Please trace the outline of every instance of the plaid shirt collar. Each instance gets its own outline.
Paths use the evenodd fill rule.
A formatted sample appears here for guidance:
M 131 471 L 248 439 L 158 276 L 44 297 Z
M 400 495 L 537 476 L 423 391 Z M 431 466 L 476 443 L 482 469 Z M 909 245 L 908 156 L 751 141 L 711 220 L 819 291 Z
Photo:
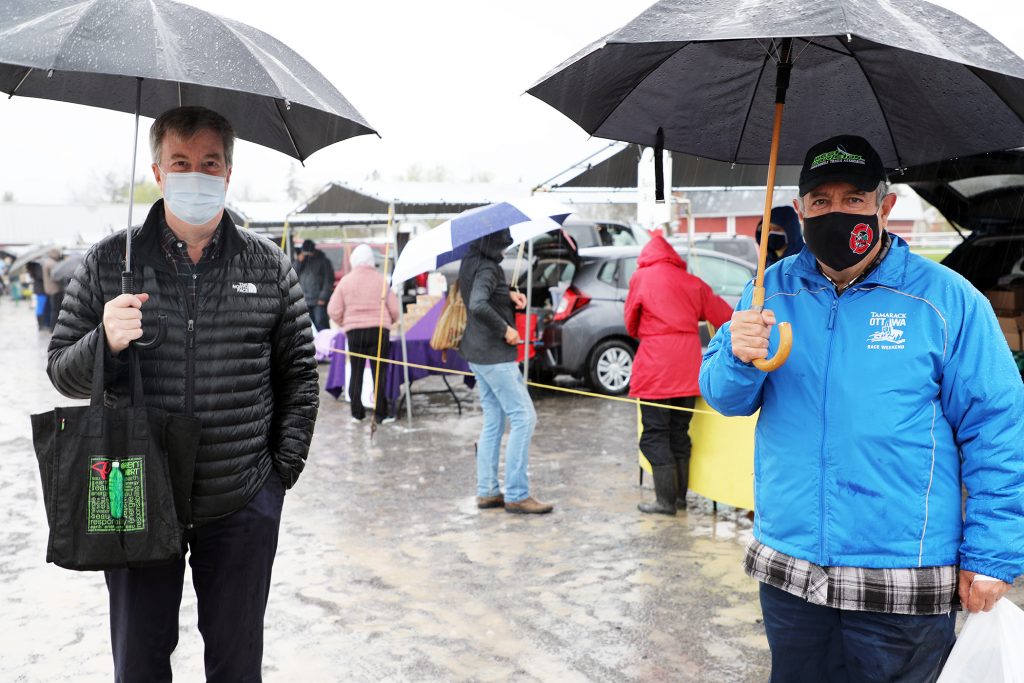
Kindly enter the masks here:
M 188 253 L 187 244 L 173 233 L 166 221 L 165 216 L 159 215 L 160 234 L 160 244 L 165 254 L 174 267 L 195 265 Z M 204 248 L 198 263 L 202 263 L 219 258 L 222 252 L 222 243 L 223 227 L 219 224 L 210 241 Z

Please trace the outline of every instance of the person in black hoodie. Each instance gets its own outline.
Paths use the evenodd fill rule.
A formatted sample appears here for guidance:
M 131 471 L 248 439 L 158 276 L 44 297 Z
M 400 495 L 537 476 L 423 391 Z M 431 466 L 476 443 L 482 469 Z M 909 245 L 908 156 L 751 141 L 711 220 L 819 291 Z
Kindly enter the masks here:
M 327 312 L 327 304 L 331 296 L 334 285 L 334 269 L 329 259 L 322 251 L 317 249 L 314 240 L 307 239 L 302 242 L 301 250 L 297 255 L 296 272 L 305 295 L 306 304 L 312 322 L 318 331 L 328 329 L 330 324 Z
M 459 287 L 466 303 L 467 320 L 459 350 L 474 372 L 479 386 L 484 420 L 477 451 L 477 504 L 480 509 L 503 507 L 509 513 L 541 514 L 551 512 L 554 505 L 540 502 L 530 496 L 527 473 L 529 444 L 536 422 L 536 414 L 524 380 L 516 361 L 520 337 L 515 325 L 515 308 L 525 308 L 525 295 L 510 290 L 500 263 L 504 249 L 513 242 L 507 229 L 480 238 L 471 244 L 459 270 Z M 501 493 L 498 483 L 500 444 L 507 418 L 511 427 L 506 453 L 505 494 Z
M 125 266 L 126 233 L 122 230 L 91 247 L 68 287 L 48 349 L 48 374 L 55 387 L 66 396 L 85 399 L 91 393 L 95 352 L 106 353 L 105 400 L 118 407 L 128 402 L 127 357 L 129 344 L 154 328 L 158 315 L 166 318 L 166 340 L 140 354 L 142 382 L 147 406 L 199 418 L 202 428 L 189 498 L 191 505 L 179 559 L 165 564 L 104 572 L 109 595 L 111 641 L 116 681 L 170 681 L 172 676 L 170 657 L 176 646 L 187 551 L 197 598 L 198 624 L 204 640 L 206 681 L 260 681 L 264 621 L 286 490 L 295 484 L 307 457 L 318 407 L 318 379 L 310 323 L 299 281 L 284 253 L 271 242 L 236 227 L 223 207 L 232 167 L 233 130 L 225 117 L 202 107 L 180 107 L 161 114 L 150 129 L 154 176 L 164 195 L 153 206 L 142 227 L 133 229 L 131 268 L 140 294 L 121 293 L 121 273 Z

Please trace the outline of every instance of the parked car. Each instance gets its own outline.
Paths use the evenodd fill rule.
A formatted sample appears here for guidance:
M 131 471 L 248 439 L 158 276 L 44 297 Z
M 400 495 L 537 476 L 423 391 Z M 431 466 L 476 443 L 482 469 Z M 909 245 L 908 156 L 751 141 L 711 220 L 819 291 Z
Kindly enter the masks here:
M 758 259 L 758 244 L 751 236 L 721 233 L 695 233 L 693 243 L 696 248 L 724 253 L 756 264 Z M 667 240 L 678 250 L 689 248 L 689 235 L 681 233 L 670 236 Z
M 577 251 L 584 248 L 604 246 L 643 246 L 651 238 L 643 229 L 615 222 L 590 220 L 571 217 L 562 225 L 562 230 L 543 234 L 533 238 L 535 261 L 543 251 L 549 257 L 565 257 L 568 250 Z M 524 260 L 528 252 L 528 244 L 509 247 L 506 251 L 501 265 L 510 283 L 516 275 L 517 259 L 521 246 Z M 443 265 L 439 271 L 445 275 L 449 285 L 457 278 L 461 261 L 456 261 Z M 520 276 L 524 273 L 521 262 L 519 262 Z
M 578 249 L 605 246 L 642 246 L 650 240 L 648 233 L 641 228 L 632 226 L 617 222 L 593 220 L 571 217 L 563 223 L 563 229 L 572 239 Z
M 559 374 L 569 374 L 584 380 L 596 391 L 611 395 L 627 393 L 632 369 L 632 361 L 639 343 L 625 332 L 624 307 L 630 278 L 635 270 L 641 247 L 598 247 L 554 255 L 535 247 L 538 256 L 533 271 L 533 298 L 530 308 L 548 311 L 547 315 L 540 316 L 540 351 L 534 364 L 535 372 L 543 378 Z M 756 265 L 716 251 L 679 249 L 691 273 L 705 280 L 715 292 L 735 306 L 745 287 L 755 274 Z M 702 326 L 702 343 L 706 345 L 710 336 L 706 326 Z
M 982 291 L 1024 279 L 1020 272 L 1024 255 L 1024 151 L 1012 150 L 966 158 L 911 169 L 899 180 L 906 183 L 928 202 L 937 208 L 952 225 L 971 232 L 941 262 L 961 274 Z

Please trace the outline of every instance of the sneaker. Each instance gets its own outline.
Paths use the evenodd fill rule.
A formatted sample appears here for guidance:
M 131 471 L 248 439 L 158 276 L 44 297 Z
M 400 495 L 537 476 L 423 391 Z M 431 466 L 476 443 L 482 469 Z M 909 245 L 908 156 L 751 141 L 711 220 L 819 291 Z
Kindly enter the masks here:
M 380 420 L 379 424 L 383 425 L 392 423 L 396 422 L 397 418 L 398 417 L 389 415 Z
M 476 499 L 477 507 L 480 509 L 486 509 L 504 507 L 505 503 L 503 494 L 500 493 L 493 496 L 478 496 Z
M 528 497 L 516 502 L 505 502 L 504 508 L 507 513 L 526 514 L 543 514 L 550 513 L 553 509 L 554 505 L 540 502 L 531 497 Z
M 358 418 L 353 416 L 351 419 L 352 422 L 358 424 L 362 423 L 365 418 Z

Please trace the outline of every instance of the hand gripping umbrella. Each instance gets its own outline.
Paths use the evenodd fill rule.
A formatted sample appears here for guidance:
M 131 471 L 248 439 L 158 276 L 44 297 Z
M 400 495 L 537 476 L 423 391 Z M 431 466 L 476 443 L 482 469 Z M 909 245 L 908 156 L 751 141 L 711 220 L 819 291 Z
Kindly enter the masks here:
M 0 90 L 10 96 L 33 97 L 83 104 L 135 114 L 135 149 L 137 145 L 139 116 L 155 117 L 174 106 L 195 105 L 214 109 L 231 121 L 238 137 L 282 152 L 301 161 L 319 149 L 353 136 L 375 132 L 356 110 L 324 76 L 290 48 L 265 33 L 247 25 L 170 0 L 6 0 L 0 7 Z M 122 292 L 132 293 L 131 260 L 132 215 L 130 198 Z M 156 339 L 136 345 L 144 348 L 158 345 L 163 329 L 159 321 Z M 134 196 L 135 156 L 133 149 L 130 196 Z
M 763 222 L 768 225 L 776 164 L 801 164 L 807 147 L 837 134 L 857 134 L 871 141 L 889 169 L 899 169 L 958 156 L 1024 146 L 1024 61 L 980 28 L 956 14 L 920 0 L 753 0 L 739 4 L 696 0 L 661 0 L 623 27 L 585 48 L 541 79 L 527 91 L 562 112 L 591 134 L 735 163 L 770 164 Z M 754 364 L 767 372 L 780 367 L 788 354 L 792 332 L 781 322 L 777 355 Z M 755 309 L 763 308 L 767 240 L 762 240 L 752 303 Z M 786 108 L 787 129 L 780 125 Z M 774 84 L 768 74 L 774 64 Z

